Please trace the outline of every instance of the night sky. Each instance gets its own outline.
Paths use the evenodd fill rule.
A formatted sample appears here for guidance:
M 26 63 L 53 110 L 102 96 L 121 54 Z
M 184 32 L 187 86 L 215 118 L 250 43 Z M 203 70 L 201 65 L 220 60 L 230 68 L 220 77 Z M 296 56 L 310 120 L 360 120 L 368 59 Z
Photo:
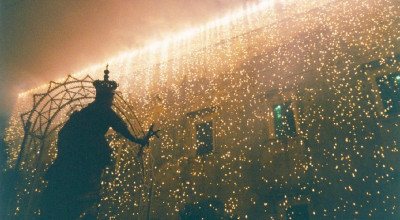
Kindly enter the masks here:
M 78 71 L 93 64 L 106 61 L 122 52 L 141 48 L 152 42 L 160 40 L 177 32 L 211 21 L 248 4 L 256 2 L 256 0 L 167 0 L 149 0 L 145 1 L 133 0 L 117 1 L 95 0 L 76 1 L 64 0 L 1 0 L 0 5 L 0 72 L 1 76 L 0 85 L 0 127 L 2 135 L 18 93 Z

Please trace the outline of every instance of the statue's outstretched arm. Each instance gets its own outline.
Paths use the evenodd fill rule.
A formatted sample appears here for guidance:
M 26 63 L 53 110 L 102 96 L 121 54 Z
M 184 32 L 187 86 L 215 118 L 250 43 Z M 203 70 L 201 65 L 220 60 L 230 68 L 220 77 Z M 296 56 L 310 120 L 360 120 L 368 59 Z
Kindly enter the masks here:
M 151 125 L 147 133 L 143 138 L 139 139 L 133 136 L 128 129 L 128 128 L 124 121 L 113 111 L 110 112 L 111 116 L 107 118 L 110 120 L 111 126 L 114 130 L 121 134 L 128 139 L 132 141 L 141 145 L 139 149 L 138 156 L 139 157 L 142 155 L 144 147 L 149 145 L 149 141 L 152 136 L 160 137 L 158 135 L 159 130 L 154 130 L 154 124 Z
M 110 121 L 111 126 L 114 130 L 133 142 L 143 145 L 145 144 L 145 141 L 143 139 L 139 139 L 133 136 L 130 132 L 125 122 L 113 111 L 111 111 L 109 119 Z

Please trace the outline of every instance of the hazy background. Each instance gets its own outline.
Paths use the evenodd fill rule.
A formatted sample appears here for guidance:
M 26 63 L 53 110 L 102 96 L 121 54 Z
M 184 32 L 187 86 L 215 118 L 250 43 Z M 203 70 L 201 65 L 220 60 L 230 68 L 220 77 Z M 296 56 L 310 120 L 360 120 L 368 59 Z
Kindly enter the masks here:
M 0 0 L 0 114 L 0 136 L 2 135 L 19 92 L 29 89 L 50 81 L 78 71 L 93 64 L 105 61 L 123 51 L 131 50 L 143 47 L 151 42 L 162 39 L 179 31 L 211 21 L 246 5 L 258 2 L 257 0 L 128 0 L 113 1 L 108 0 Z

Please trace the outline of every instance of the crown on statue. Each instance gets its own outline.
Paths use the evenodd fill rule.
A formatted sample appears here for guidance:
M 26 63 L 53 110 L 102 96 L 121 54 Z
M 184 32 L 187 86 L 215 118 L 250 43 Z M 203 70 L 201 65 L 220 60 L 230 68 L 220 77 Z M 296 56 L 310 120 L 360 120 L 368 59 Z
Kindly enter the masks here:
M 104 72 L 104 81 L 98 80 L 94 81 L 93 84 L 96 90 L 96 94 L 100 94 L 114 93 L 118 85 L 115 81 L 109 81 L 109 76 L 108 63 Z

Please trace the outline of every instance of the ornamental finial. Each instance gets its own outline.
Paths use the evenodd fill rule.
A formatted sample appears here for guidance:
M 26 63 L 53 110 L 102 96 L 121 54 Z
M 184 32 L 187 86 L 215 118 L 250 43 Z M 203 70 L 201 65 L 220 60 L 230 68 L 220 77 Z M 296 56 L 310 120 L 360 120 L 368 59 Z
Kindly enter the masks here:
M 107 63 L 106 68 L 104 71 L 105 75 L 104 76 L 104 81 L 109 81 L 108 78 L 109 80 L 109 75 L 108 74 L 110 73 L 108 69 L 108 65 L 109 66 Z

